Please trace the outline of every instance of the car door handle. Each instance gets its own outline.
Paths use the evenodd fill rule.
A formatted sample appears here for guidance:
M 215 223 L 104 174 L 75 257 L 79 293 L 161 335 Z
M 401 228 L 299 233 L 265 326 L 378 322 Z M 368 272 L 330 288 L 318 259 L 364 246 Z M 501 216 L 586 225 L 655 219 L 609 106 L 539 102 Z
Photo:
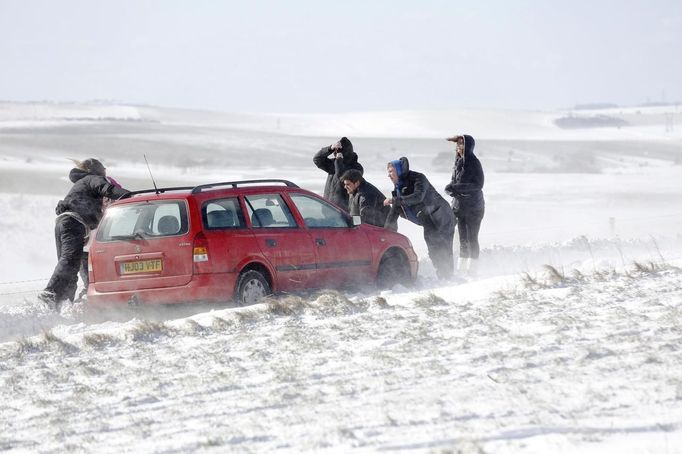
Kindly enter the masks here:
M 272 247 L 276 247 L 277 245 L 277 241 L 273 239 L 266 239 L 265 242 L 267 246 Z
M 316 238 L 315 242 L 316 242 L 317 245 L 322 246 L 326 245 L 326 243 L 325 239 L 321 238 Z

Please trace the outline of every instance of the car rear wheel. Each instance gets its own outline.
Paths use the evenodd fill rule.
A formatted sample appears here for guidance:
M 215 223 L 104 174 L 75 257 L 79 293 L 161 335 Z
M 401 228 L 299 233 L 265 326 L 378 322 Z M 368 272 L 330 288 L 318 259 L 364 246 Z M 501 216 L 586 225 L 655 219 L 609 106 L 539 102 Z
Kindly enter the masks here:
M 237 287 L 236 300 L 239 305 L 249 305 L 257 303 L 266 296 L 271 294 L 271 288 L 266 278 L 260 271 L 254 270 L 248 270 L 240 275 Z
M 377 276 L 377 286 L 380 288 L 391 288 L 398 283 L 408 287 L 412 282 L 409 264 L 404 255 L 396 251 L 385 254 L 381 261 Z

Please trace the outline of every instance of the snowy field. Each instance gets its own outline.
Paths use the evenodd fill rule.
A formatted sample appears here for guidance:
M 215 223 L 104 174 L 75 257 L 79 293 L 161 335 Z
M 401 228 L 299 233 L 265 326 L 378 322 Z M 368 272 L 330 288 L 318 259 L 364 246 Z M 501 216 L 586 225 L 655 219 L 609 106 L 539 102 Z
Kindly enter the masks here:
M 682 113 L 674 106 L 566 112 L 466 111 L 359 113 L 316 115 L 245 115 L 107 104 L 0 104 L 0 227 L 7 239 L 0 254 L 0 450 L 12 452 L 227 452 L 339 452 L 358 451 L 485 453 L 682 453 Z M 386 193 L 390 190 L 385 163 L 404 155 L 441 191 L 450 178 L 454 152 L 444 136 L 467 132 L 477 138 L 477 151 L 486 172 L 486 214 L 480 236 L 482 248 L 479 279 L 438 284 L 419 230 L 401 222 L 398 229 L 410 237 L 420 258 L 420 275 L 415 288 L 359 293 L 330 290 L 279 297 L 248 308 L 186 306 L 162 310 L 98 314 L 76 304 L 51 314 L 34 299 L 55 266 L 53 207 L 68 189 L 69 158 L 103 158 L 109 173 L 131 190 L 152 187 L 143 156 L 147 157 L 159 187 L 251 178 L 285 178 L 321 193 L 325 175 L 311 164 L 313 153 L 344 135 L 352 140 L 368 179 Z M 624 121 L 620 127 L 584 127 L 600 115 Z M 554 120 L 579 117 L 581 128 L 561 129 Z

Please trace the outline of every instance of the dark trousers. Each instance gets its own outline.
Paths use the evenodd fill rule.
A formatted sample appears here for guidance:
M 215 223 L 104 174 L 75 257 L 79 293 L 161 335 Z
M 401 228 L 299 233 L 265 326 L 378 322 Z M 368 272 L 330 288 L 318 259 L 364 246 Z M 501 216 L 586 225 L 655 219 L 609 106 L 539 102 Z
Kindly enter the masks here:
M 55 237 L 57 252 L 58 262 L 48 283 L 45 289 L 55 293 L 55 299 L 57 303 L 68 299 L 73 301 L 77 285 L 79 269 L 80 269 L 85 242 L 86 228 L 77 220 L 69 216 L 63 216 L 57 220 L 55 227 Z
M 89 252 L 83 251 L 81 262 L 81 266 L 79 272 L 83 285 L 83 286 L 86 291 L 89 285 L 88 262 Z
M 481 223 L 484 216 L 484 210 L 469 213 L 455 212 L 455 216 L 457 221 L 457 228 L 459 233 L 460 247 L 459 258 L 467 258 L 478 259 L 479 257 L 480 248 L 478 238 Z
M 424 229 L 424 238 L 427 245 L 429 257 L 436 269 L 436 273 L 439 278 L 449 278 L 453 275 L 454 269 L 453 247 L 454 227 L 452 223 L 444 229 L 437 228 L 432 222 L 426 220 L 423 225 Z

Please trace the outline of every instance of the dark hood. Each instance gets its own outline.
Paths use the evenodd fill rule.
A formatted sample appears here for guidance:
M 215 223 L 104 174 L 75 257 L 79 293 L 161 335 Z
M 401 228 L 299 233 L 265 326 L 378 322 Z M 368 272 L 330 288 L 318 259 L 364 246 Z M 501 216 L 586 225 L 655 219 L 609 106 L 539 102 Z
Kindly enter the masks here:
M 69 178 L 72 183 L 75 183 L 85 177 L 92 174 L 83 170 L 76 168 L 72 168 L 69 174 Z
M 346 137 L 342 137 L 340 140 L 341 146 L 342 144 L 343 161 L 348 164 L 349 163 L 357 163 L 358 159 L 358 155 L 354 151 L 353 146 L 350 140 Z
M 475 141 L 473 137 L 469 135 L 463 135 L 464 139 L 465 148 L 464 155 L 465 159 L 469 156 L 473 156 L 474 154 Z

